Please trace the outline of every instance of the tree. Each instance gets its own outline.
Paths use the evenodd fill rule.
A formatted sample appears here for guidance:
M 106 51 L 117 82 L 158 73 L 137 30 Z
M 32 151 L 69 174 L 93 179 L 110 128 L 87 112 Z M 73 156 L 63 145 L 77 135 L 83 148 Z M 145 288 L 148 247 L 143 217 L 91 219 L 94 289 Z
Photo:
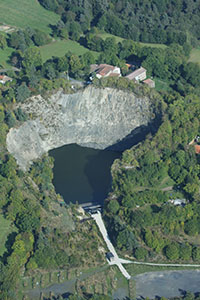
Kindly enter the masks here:
M 40 225 L 40 220 L 35 211 L 34 213 L 32 212 L 31 214 L 27 212 L 24 213 L 20 214 L 18 218 L 17 216 L 16 224 L 20 231 L 25 232 L 30 232 L 34 230 L 38 230 L 38 229 Z
M 197 247 L 193 247 L 192 252 L 192 257 L 194 261 L 200 261 L 200 248 L 196 246 Z
M 33 33 L 33 38 L 34 42 L 37 46 L 41 46 L 46 44 L 50 42 L 51 40 L 49 36 L 45 33 L 37 29 L 36 28 L 34 35 Z
M 42 59 L 40 51 L 40 49 L 36 47 L 32 47 L 32 48 L 27 49 L 24 54 L 24 56 L 23 65 L 27 71 L 31 70 L 31 69 L 33 66 L 36 67 L 40 66 L 42 63 Z
M 192 252 L 192 248 L 191 246 L 186 244 L 185 246 L 184 244 L 180 246 L 180 259 L 187 260 L 189 260 L 191 257 Z
M 145 248 L 141 247 L 139 247 L 134 250 L 134 255 L 136 258 L 137 259 L 142 259 L 142 260 L 146 258 L 148 254 L 148 252 Z
M 120 231 L 117 236 L 116 243 L 117 243 L 117 247 L 122 250 L 133 250 L 134 246 L 136 246 L 136 242 L 135 237 L 133 233 L 127 229 L 123 229 L 125 230 Z
M 108 202 L 107 207 L 109 211 L 113 214 L 116 214 L 118 211 L 120 206 L 117 200 L 113 199 L 112 200 Z
M 195 219 L 191 219 L 186 222 L 185 221 L 184 229 L 185 233 L 192 236 L 195 235 L 199 234 L 198 233 L 198 222 L 196 218 Z
M 179 245 L 176 243 L 173 243 L 169 244 L 169 245 L 165 247 L 165 253 L 167 258 L 171 260 L 177 260 L 179 257 Z
M 25 82 L 23 82 L 19 87 L 18 85 L 17 91 L 17 95 L 16 97 L 17 101 L 21 102 L 28 98 L 29 97 L 31 93 Z
M 0 34 L 0 47 L 1 49 L 5 49 L 7 46 L 7 42 L 5 36 L 6 35 Z
M 183 72 L 182 74 L 186 81 L 190 83 L 191 84 L 196 87 L 197 86 L 198 86 L 200 79 L 200 68 L 197 64 L 190 62 L 184 66 Z

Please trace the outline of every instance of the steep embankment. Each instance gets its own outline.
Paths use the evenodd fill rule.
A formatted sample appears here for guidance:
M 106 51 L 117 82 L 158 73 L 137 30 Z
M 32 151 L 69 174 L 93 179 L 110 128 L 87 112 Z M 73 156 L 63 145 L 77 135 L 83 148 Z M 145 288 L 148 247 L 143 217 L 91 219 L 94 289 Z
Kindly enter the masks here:
M 11 128 L 7 136 L 7 146 L 8 150 L 16 159 L 21 169 L 26 170 L 28 166 L 32 161 L 51 149 L 59 147 L 66 144 L 76 143 L 80 145 L 91 147 L 99 149 L 104 149 L 116 143 L 131 133 L 134 129 L 143 125 L 147 125 L 152 118 L 152 104 L 149 98 L 145 96 L 141 97 L 135 96 L 134 94 L 109 88 L 101 89 L 90 86 L 83 90 L 74 94 L 64 94 L 60 91 L 53 95 L 47 100 L 39 96 L 34 96 L 21 105 L 21 109 L 33 117 L 18 128 Z

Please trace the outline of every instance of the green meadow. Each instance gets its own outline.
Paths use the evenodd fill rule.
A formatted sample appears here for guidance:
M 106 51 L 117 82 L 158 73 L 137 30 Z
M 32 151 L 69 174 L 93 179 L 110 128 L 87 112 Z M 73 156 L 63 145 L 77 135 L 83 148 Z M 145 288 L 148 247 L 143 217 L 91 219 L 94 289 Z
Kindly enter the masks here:
M 167 47 L 166 45 L 162 44 L 147 43 L 137 42 L 137 43 L 143 47 L 147 46 L 145 47 L 161 48 L 163 49 Z M 106 39 L 108 37 L 114 37 L 117 43 L 120 42 L 122 42 L 124 39 L 120 37 L 107 33 L 99 33 L 101 34 L 97 34 L 103 39 Z
M 10 25 L 16 27 L 22 28 L 29 27 L 41 30 L 49 34 L 51 31 L 49 24 L 56 24 L 60 17 L 56 14 L 45 9 L 41 6 L 37 0 L 0 0 L 0 22 L 3 24 Z
M 9 57 L 14 50 L 15 49 L 11 48 L 7 47 L 7 48 L 3 50 L 4 49 L 0 49 L 0 65 L 4 68 L 6 68 L 10 66 L 9 61 L 8 63 Z
M 43 62 L 44 62 L 49 59 L 53 56 L 60 57 L 64 56 L 68 51 L 70 51 L 74 54 L 77 55 L 81 55 L 89 51 L 93 54 L 95 58 L 97 58 L 99 54 L 98 52 L 92 51 L 82 46 L 78 43 L 74 41 L 70 40 L 59 40 L 43 46 L 40 47 L 40 49 L 41 53 Z

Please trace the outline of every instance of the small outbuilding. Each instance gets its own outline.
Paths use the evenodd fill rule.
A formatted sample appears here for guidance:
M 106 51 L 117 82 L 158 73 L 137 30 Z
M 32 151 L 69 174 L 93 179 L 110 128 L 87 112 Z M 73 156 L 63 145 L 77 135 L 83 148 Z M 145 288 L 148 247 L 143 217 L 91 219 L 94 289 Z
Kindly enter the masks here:
M 107 254 L 106 252 L 106 257 L 110 262 L 114 261 L 114 256 L 112 252 L 108 252 Z
M 147 72 L 145 68 L 141 67 L 140 68 L 131 73 L 126 76 L 124 76 L 130 80 L 138 81 L 142 81 L 142 80 L 146 79 L 146 72 Z
M 0 75 L 0 83 L 4 84 L 9 81 L 11 82 L 12 80 L 13 79 L 5 75 Z
M 151 88 L 155 88 L 155 81 L 154 81 L 151 79 L 147 79 L 142 82 L 147 85 Z

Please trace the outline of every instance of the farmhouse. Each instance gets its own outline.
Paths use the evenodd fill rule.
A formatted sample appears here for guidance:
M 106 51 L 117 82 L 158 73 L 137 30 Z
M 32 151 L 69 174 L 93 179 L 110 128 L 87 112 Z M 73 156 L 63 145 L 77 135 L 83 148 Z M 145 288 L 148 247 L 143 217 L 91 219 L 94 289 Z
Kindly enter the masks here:
M 0 75 L 0 83 L 4 84 L 9 81 L 13 81 L 11 80 L 13 79 L 5 75 Z
M 121 72 L 119 67 L 113 66 L 106 64 L 102 64 L 98 65 L 91 65 L 91 73 L 94 72 L 96 73 L 96 77 L 100 79 L 100 78 L 105 77 L 115 76 L 119 77 L 121 76 Z
M 128 78 L 130 80 L 141 81 L 145 79 L 146 79 L 146 69 L 142 67 L 140 67 L 140 68 L 136 70 L 125 77 Z

